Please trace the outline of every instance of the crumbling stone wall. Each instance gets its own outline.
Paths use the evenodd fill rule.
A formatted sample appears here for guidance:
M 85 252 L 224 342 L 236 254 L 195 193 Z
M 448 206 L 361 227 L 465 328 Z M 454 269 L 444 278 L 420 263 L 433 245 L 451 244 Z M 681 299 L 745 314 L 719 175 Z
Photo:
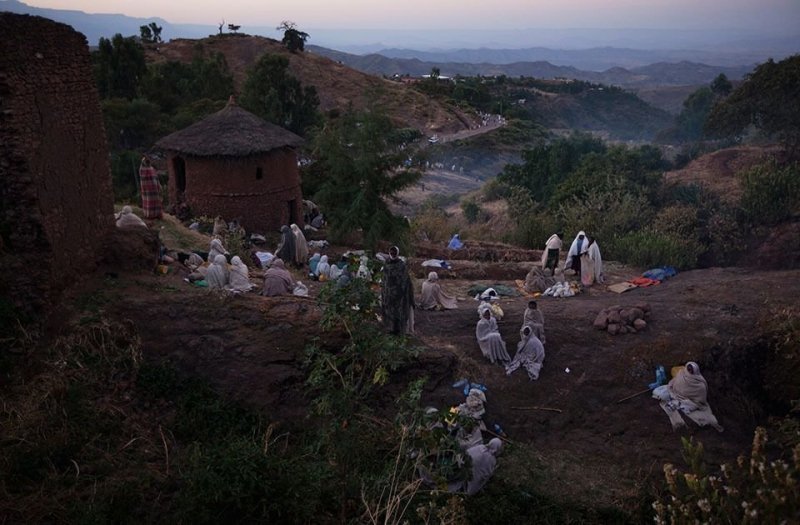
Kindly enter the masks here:
M 182 156 L 174 152 L 170 152 L 168 160 L 170 202 L 175 204 L 181 197 L 190 208 L 192 215 L 214 217 L 220 214 L 225 220 L 239 219 L 242 226 L 249 231 L 263 233 L 279 231 L 280 227 L 293 222 L 303 227 L 302 200 L 299 172 L 295 153 L 291 148 L 275 149 L 265 154 L 243 158 Z M 175 157 L 181 157 L 185 164 L 185 189 L 182 198 L 178 189 Z
M 86 273 L 95 266 L 103 241 L 113 226 L 113 202 L 107 145 L 98 94 L 91 71 L 90 57 L 85 37 L 68 26 L 38 17 L 0 12 L 0 200 L 0 295 L 24 313 L 36 314 L 78 275 Z

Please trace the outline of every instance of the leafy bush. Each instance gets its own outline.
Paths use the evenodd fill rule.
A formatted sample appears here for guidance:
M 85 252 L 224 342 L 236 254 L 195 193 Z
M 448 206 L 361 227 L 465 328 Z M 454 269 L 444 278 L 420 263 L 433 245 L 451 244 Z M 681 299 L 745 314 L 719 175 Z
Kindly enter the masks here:
M 767 434 L 764 428 L 758 427 L 755 432 L 750 459 L 740 455 L 735 464 L 723 464 L 719 473 L 708 474 L 703 459 L 703 446 L 690 439 L 682 438 L 685 457 L 690 466 L 689 472 L 681 474 L 672 464 L 665 464 L 664 469 L 668 493 L 652 505 L 656 513 L 655 520 L 659 525 L 676 525 L 702 523 L 787 523 L 800 514 L 800 444 L 792 450 L 790 459 L 770 461 L 766 457 Z
M 741 206 L 747 218 L 751 223 L 759 225 L 771 225 L 776 224 L 789 218 L 800 209 L 800 163 L 795 163 L 784 166 L 778 165 L 777 161 L 773 159 L 768 162 L 752 168 L 740 174 L 743 190 Z
M 468 223 L 473 224 L 478 221 L 481 215 L 481 208 L 479 204 L 473 199 L 468 199 L 462 202 L 461 207 L 464 216 Z
M 514 242 L 523 246 L 531 247 L 535 249 L 543 248 L 545 243 L 550 236 L 560 230 L 560 226 L 557 217 L 550 213 L 544 212 L 533 214 L 528 214 L 520 220 L 514 234 Z
M 446 242 L 452 235 L 458 231 L 457 227 L 444 210 L 438 207 L 430 206 L 426 206 L 412 219 L 411 229 L 412 235 L 416 239 L 434 242 Z
M 510 194 L 512 186 L 502 181 L 497 178 L 493 178 L 482 186 L 483 200 L 486 201 L 492 201 L 507 198 Z
M 631 265 L 647 268 L 656 266 L 669 265 L 681 269 L 686 269 L 694 267 L 697 261 L 697 256 L 701 249 L 700 245 L 696 242 L 686 240 L 674 235 L 656 232 L 652 230 L 644 230 L 629 233 L 615 240 L 608 249 L 609 257 Z

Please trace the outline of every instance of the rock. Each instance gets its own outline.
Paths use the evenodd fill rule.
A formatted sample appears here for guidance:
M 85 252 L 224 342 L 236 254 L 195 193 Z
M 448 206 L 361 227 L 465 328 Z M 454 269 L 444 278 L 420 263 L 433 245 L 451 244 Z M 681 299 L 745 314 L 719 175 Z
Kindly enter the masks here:
M 637 307 L 631 309 L 634 318 L 633 321 L 637 320 L 642 319 L 644 318 L 645 312 L 641 309 Z
M 621 335 L 628 333 L 628 327 L 625 325 L 620 325 L 619 332 L 620 336 Z
M 608 315 L 605 311 L 601 311 L 594 320 L 593 325 L 596 329 L 603 330 L 607 329 L 608 321 Z
M 619 310 L 611 310 L 608 314 L 608 322 L 611 323 L 616 324 L 620 324 L 622 321 Z
M 612 323 L 608 324 L 607 330 L 610 335 L 617 335 L 620 331 L 621 325 L 617 323 Z
M 641 310 L 646 313 L 649 313 L 651 310 L 651 306 L 647 303 L 639 303 L 635 305 L 635 308 L 637 308 Z
M 628 309 L 624 309 L 620 311 L 620 317 L 623 322 L 623 323 L 628 324 L 633 324 L 632 323 L 635 319 L 634 320 L 633 310 Z
M 642 319 L 638 319 L 633 323 L 636 330 L 640 331 L 645 329 L 647 325 L 646 321 Z

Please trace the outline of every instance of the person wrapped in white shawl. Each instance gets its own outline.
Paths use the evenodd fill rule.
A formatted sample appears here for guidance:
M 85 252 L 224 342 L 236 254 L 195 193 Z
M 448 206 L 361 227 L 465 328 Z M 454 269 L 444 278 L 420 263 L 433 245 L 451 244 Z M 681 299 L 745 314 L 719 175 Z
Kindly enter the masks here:
M 210 243 L 209 252 L 206 260 L 210 263 L 214 263 L 218 255 L 222 255 L 224 256 L 228 255 L 228 252 L 223 245 L 220 239 L 216 238 L 213 238 Z
M 226 287 L 229 282 L 229 271 L 226 259 L 224 255 L 219 254 L 215 256 L 211 265 L 208 269 L 205 279 L 210 289 L 221 289 Z
M 498 330 L 496 319 L 493 316 L 490 308 L 485 308 L 482 312 L 481 317 L 476 326 L 476 339 L 483 355 L 493 364 L 497 362 L 501 364 L 507 363 L 511 360 L 506 349 L 506 344 Z
M 229 289 L 236 292 L 248 292 L 253 288 L 253 284 L 249 281 L 249 269 L 243 262 L 239 256 L 234 256 L 231 261 L 230 276 Z
M 441 309 L 439 310 L 457 309 L 458 307 L 456 298 L 449 295 L 442 290 L 441 286 L 438 282 L 439 278 L 437 272 L 429 272 L 427 280 L 422 283 L 421 292 L 421 298 L 419 303 L 419 307 L 426 310 Z
M 116 223 L 116 227 L 120 228 L 137 227 L 142 227 L 147 228 L 146 223 L 134 213 L 131 206 L 127 205 L 122 207 L 122 209 L 117 218 Z
M 652 396 L 659 400 L 661 407 L 669 417 L 673 430 L 685 426 L 681 413 L 702 427 L 711 426 L 719 432 L 723 432 L 723 427 L 719 425 L 718 421 L 712 412 L 707 400 L 708 386 L 706 381 L 700 372 L 699 365 L 695 362 L 689 361 L 667 385 L 658 387 L 653 390 Z
M 581 229 L 572 243 L 568 252 L 565 262 L 564 270 L 571 268 L 575 271 L 576 275 L 580 275 L 581 271 L 581 254 L 585 251 L 588 244 L 585 232 Z
M 512 361 L 506 367 L 506 374 L 509 375 L 522 366 L 527 372 L 530 380 L 537 380 L 545 357 L 545 352 L 543 344 L 534 334 L 531 326 L 526 325 L 521 329 L 520 334 L 521 339 L 517 347 L 517 351 Z

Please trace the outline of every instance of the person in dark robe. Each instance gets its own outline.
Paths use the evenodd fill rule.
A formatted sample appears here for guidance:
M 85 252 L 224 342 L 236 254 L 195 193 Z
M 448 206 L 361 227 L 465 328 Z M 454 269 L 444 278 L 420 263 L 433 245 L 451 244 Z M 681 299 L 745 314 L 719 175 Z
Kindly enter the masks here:
M 296 256 L 295 243 L 295 237 L 290 227 L 286 225 L 281 227 L 281 240 L 275 254 L 275 256 L 284 261 L 284 263 L 294 264 Z
M 385 262 L 383 270 L 383 280 L 381 294 L 381 301 L 383 321 L 392 334 L 413 333 L 413 324 L 414 292 L 405 261 L 399 257 L 399 249 L 396 245 L 389 250 L 389 259 Z

